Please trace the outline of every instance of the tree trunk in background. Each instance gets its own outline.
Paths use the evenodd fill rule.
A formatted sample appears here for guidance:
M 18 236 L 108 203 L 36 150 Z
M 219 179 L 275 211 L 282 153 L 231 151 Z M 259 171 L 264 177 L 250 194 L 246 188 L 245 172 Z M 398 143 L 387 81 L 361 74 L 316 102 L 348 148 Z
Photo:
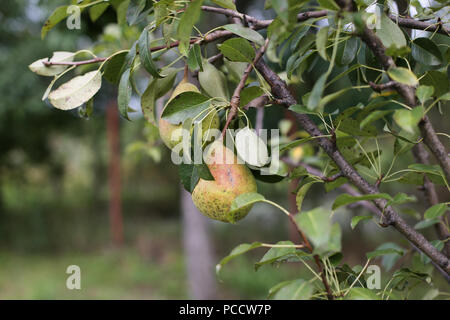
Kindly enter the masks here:
M 114 246 L 121 246 L 123 243 L 123 223 L 121 207 L 121 184 L 120 161 L 119 123 L 119 117 L 116 103 L 114 102 L 109 105 L 106 109 L 107 131 L 109 154 L 109 166 L 108 170 L 109 190 L 109 214 L 111 233 Z
M 208 299 L 217 299 L 217 291 L 212 242 L 209 236 L 207 220 L 197 209 L 194 205 L 191 198 L 191 194 L 186 191 L 181 186 L 181 208 L 183 220 L 183 239 L 185 258 L 187 268 L 188 288 L 189 298 L 201 300 Z

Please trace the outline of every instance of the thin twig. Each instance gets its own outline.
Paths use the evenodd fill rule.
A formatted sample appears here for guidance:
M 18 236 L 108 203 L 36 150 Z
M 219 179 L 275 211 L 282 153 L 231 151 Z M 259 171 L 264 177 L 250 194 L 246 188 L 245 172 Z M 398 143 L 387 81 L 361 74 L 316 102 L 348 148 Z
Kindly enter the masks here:
M 377 84 L 371 81 L 369 81 L 369 84 L 371 88 L 375 91 L 380 92 L 389 89 L 395 88 L 396 83 L 395 81 L 391 81 L 381 84 Z
M 54 65 L 61 65 L 76 66 L 88 64 L 91 64 L 105 61 L 108 58 L 101 58 L 97 57 L 99 58 L 94 58 L 92 59 L 79 61 L 65 62 L 54 62 L 50 60 L 48 61 L 43 61 L 43 64 L 48 67 Z
M 235 89 L 230 102 L 230 110 L 225 124 L 222 133 L 222 138 L 224 138 L 229 125 L 236 115 L 237 115 L 239 108 L 241 91 L 244 89 L 247 80 L 255 64 L 260 60 L 264 53 L 269 43 L 269 39 L 267 38 L 263 46 L 259 49 L 254 58 L 252 62 L 248 64 L 247 68 L 245 70 L 239 83 Z

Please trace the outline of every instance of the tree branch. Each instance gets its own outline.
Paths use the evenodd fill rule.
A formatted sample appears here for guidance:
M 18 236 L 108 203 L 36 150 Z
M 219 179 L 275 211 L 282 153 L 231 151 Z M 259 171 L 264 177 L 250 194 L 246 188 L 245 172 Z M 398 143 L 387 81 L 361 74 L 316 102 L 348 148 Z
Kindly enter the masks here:
M 443 170 L 448 182 L 450 182 L 450 158 L 444 146 L 437 136 L 435 131 L 427 115 L 425 115 L 419 123 L 419 128 L 424 141 L 424 142 L 436 158 Z M 394 60 L 385 53 L 386 49 L 377 35 L 369 28 L 365 27 L 360 35 L 360 37 L 372 51 L 381 63 L 383 67 L 383 69 L 388 70 L 396 67 Z M 403 98 L 408 106 L 412 107 L 416 106 L 415 92 L 415 88 L 401 83 L 395 82 L 394 87 Z
M 380 211 L 381 224 L 385 226 L 391 225 L 428 256 L 450 275 L 450 263 L 448 258 L 446 257 L 427 241 L 424 236 L 419 233 L 406 223 L 387 203 L 386 199 L 375 199 L 373 201 Z M 297 114 L 296 112 L 295 116 L 302 127 L 312 136 L 317 138 L 315 140 L 318 144 L 329 156 L 334 161 L 341 171 L 349 180 L 353 184 L 364 194 L 374 194 L 379 193 L 378 188 L 369 184 L 366 180 L 362 178 L 359 174 L 345 159 L 334 144 L 328 139 L 323 137 L 323 135 L 313 121 L 305 114 Z M 277 74 L 270 69 L 264 61 L 259 61 L 256 66 L 258 70 L 263 76 L 270 86 L 275 97 L 286 101 L 286 106 L 290 106 L 297 103 L 295 99 L 289 91 L 285 82 L 279 78 Z
M 255 64 L 260 60 L 264 53 L 269 43 L 269 39 L 267 38 L 264 44 L 257 52 L 253 61 L 249 63 L 243 74 L 241 79 L 239 83 L 235 89 L 230 102 L 230 111 L 228 115 L 227 119 L 222 132 L 222 139 L 225 135 L 227 129 L 233 118 L 237 115 L 239 108 L 241 91 L 244 89 L 246 82 Z
M 321 171 L 307 164 L 301 162 L 297 163 L 293 163 L 289 158 L 283 158 L 282 161 L 286 163 L 292 167 L 301 166 L 305 168 L 310 174 L 323 178 L 324 176 Z M 379 210 L 372 202 L 364 200 L 348 205 L 349 209 L 352 206 L 361 206 L 377 216 L 381 215 L 381 212 Z M 337 187 L 347 193 L 351 195 L 357 197 L 362 195 L 347 183 Z M 433 261 L 431 261 L 436 270 L 445 278 L 448 283 L 450 283 L 450 275 L 446 272 L 437 264 Z M 419 249 L 412 243 L 412 242 L 408 240 L 409 243 L 414 250 L 419 253 L 424 253 Z
M 434 185 L 425 173 L 422 181 L 424 181 L 423 188 L 424 193 L 429 206 L 437 205 L 439 202 L 438 196 Z M 443 251 L 447 257 L 450 257 L 450 234 L 444 223 L 444 215 L 441 219 L 441 223 L 435 224 L 435 228 L 438 236 L 440 240 L 444 241 L 444 249 Z M 424 164 L 429 164 L 428 158 L 428 154 L 424 147 L 422 143 L 416 144 L 413 149 L 413 154 L 417 162 Z
M 423 30 L 431 32 L 437 32 L 445 35 L 450 36 L 450 30 L 444 27 L 441 22 L 433 23 L 425 22 L 409 18 L 404 18 L 393 15 L 389 15 L 389 18 L 400 26 L 411 29 Z M 260 20 L 248 15 L 229 9 L 207 6 L 202 6 L 201 9 L 206 12 L 214 13 L 236 18 L 243 20 L 245 19 L 252 24 L 253 28 L 258 29 L 262 29 L 268 27 L 273 21 L 272 19 L 266 20 Z M 328 12 L 327 10 L 322 10 L 318 11 L 310 11 L 301 13 L 297 15 L 297 21 L 299 22 L 307 20 L 311 18 L 318 18 L 327 16 Z

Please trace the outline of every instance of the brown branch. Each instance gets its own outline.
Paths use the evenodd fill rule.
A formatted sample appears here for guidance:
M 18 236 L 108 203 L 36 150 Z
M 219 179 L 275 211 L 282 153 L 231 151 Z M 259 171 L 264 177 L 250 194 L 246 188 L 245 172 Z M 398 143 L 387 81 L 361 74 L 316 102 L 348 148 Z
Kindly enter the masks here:
M 321 171 L 307 164 L 302 162 L 294 163 L 290 159 L 285 157 L 285 158 L 280 159 L 284 162 L 290 166 L 293 167 L 301 166 L 305 168 L 310 174 L 323 178 L 324 176 Z M 355 203 L 346 206 L 350 208 L 354 206 L 361 206 L 363 207 L 372 213 L 379 216 L 381 213 L 380 211 L 372 202 L 364 200 L 365 201 L 359 201 Z M 347 183 L 345 183 L 337 188 L 351 195 L 357 197 L 362 195 Z M 438 272 L 445 278 L 448 283 L 450 283 L 450 275 L 445 271 L 437 264 L 433 260 L 431 262 Z M 414 250 L 419 253 L 424 253 L 415 246 L 412 242 L 408 240 L 409 243 Z
M 399 26 L 411 29 L 423 30 L 426 31 L 433 32 L 437 31 L 438 33 L 450 36 L 450 29 L 447 28 L 442 25 L 442 22 L 433 23 L 425 22 L 413 19 L 408 18 L 404 18 L 392 15 L 389 15 L 389 17 L 392 21 L 397 22 Z
M 391 81 L 381 84 L 377 84 L 371 81 L 369 81 L 369 85 L 374 91 L 379 92 L 390 89 L 395 88 L 396 84 L 396 82 L 395 81 Z
M 252 62 L 248 64 L 247 68 L 245 70 L 240 81 L 235 89 L 230 102 L 230 111 L 226 120 L 222 133 L 222 138 L 224 138 L 229 125 L 238 112 L 239 108 L 241 91 L 244 89 L 246 82 L 255 64 L 260 60 L 264 53 L 269 43 L 269 39 L 267 38 L 263 46 L 259 49 L 254 58 Z
M 450 182 L 450 158 L 444 146 L 438 137 L 428 117 L 426 114 L 418 124 L 424 142 L 436 158 L 443 170 L 448 182 Z M 372 51 L 381 63 L 385 70 L 396 67 L 394 60 L 386 54 L 386 49 L 377 35 L 369 28 L 365 27 L 359 36 L 363 41 Z M 395 86 L 394 86 L 397 91 L 403 98 L 408 106 L 413 107 L 416 105 L 415 92 L 415 88 L 401 83 L 396 82 Z
M 389 15 L 389 17 L 392 21 L 397 22 L 399 26 L 411 29 L 423 30 L 431 32 L 436 32 L 446 35 L 450 36 L 450 30 L 444 27 L 441 22 L 433 23 L 425 22 L 409 18 L 404 18 L 392 15 Z M 252 24 L 253 28 L 258 29 L 262 29 L 268 27 L 273 21 L 272 19 L 266 20 L 260 20 L 248 15 L 240 13 L 234 10 L 215 7 L 207 6 L 202 6 L 202 11 L 213 13 L 225 15 L 229 17 L 237 18 L 242 20 L 245 19 Z M 307 20 L 311 18 L 318 18 L 322 17 L 327 16 L 328 12 L 325 10 L 321 10 L 319 11 L 310 11 L 301 13 L 297 15 L 297 21 L 300 22 Z
M 428 148 L 433 154 L 442 168 L 446 178 L 447 182 L 450 183 L 450 158 L 444 146 L 438 137 L 431 123 L 429 118 L 425 115 L 419 123 L 419 127 L 422 137 L 423 137 L 423 141 Z
M 450 275 L 450 264 L 449 259 L 428 242 L 425 237 L 410 226 L 390 207 L 385 199 L 376 199 L 372 200 L 380 211 L 379 216 L 381 219 L 381 225 L 387 226 L 391 225 L 428 256 Z M 329 156 L 334 161 L 341 171 L 349 180 L 353 184 L 364 194 L 374 194 L 379 193 L 379 189 L 370 184 L 350 165 L 339 151 L 334 143 L 328 139 L 323 137 L 323 135 L 314 122 L 305 114 L 299 114 L 295 114 L 297 120 L 304 129 L 313 137 L 317 137 L 315 140 L 318 144 Z M 295 99 L 289 91 L 285 82 L 279 78 L 277 74 L 270 69 L 263 61 L 259 61 L 256 66 L 258 70 L 272 88 L 272 92 L 276 98 L 280 98 L 286 100 L 286 106 L 290 106 L 297 103 Z
M 76 66 L 88 64 L 91 64 L 105 61 L 108 58 L 94 58 L 92 59 L 80 61 L 66 62 L 52 62 L 51 60 L 47 61 L 43 61 L 43 64 L 48 67 L 54 65 L 61 65 Z
M 424 174 L 423 181 L 423 190 L 427 201 L 429 206 L 437 205 L 439 201 L 435 186 L 427 176 L 428 175 Z M 440 240 L 444 241 L 444 248 L 443 253 L 448 257 L 450 257 L 450 234 L 444 223 L 444 216 L 443 216 L 440 223 L 435 224 L 436 232 Z M 422 143 L 416 144 L 413 149 L 413 154 L 416 160 L 420 163 L 425 164 L 429 164 L 428 158 L 428 154 L 424 147 Z

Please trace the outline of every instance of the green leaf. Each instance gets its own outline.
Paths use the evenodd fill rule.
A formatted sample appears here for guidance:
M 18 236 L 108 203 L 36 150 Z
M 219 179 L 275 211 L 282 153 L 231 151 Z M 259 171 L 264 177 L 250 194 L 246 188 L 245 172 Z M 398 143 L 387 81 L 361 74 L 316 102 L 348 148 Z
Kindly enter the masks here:
M 69 110 L 78 107 L 92 98 L 97 93 L 101 86 L 101 73 L 98 69 L 87 73 L 81 76 L 78 76 L 63 84 L 57 89 L 51 92 L 48 97 L 51 104 L 55 107 L 62 110 Z
M 248 62 L 248 63 L 252 62 L 255 57 L 255 52 L 249 41 L 243 38 L 233 38 L 228 40 L 217 46 L 225 57 L 232 61 L 239 62 Z
M 120 73 L 121 75 L 127 69 L 132 69 L 137 53 L 137 51 L 138 41 L 135 41 L 126 55 L 124 60 L 124 64 L 122 66 Z
M 302 114 L 313 114 L 311 115 L 317 114 L 316 112 L 312 111 L 308 108 L 306 106 L 300 105 L 296 104 L 298 105 L 293 105 L 289 107 L 289 111 L 290 110 L 297 113 Z
M 47 58 L 40 59 L 36 61 L 29 65 L 29 69 L 33 72 L 39 75 L 44 76 L 54 76 L 59 74 L 66 70 L 70 66 L 66 65 L 54 65 L 48 66 L 44 65 L 44 62 L 72 62 L 75 56 L 75 53 L 62 51 L 55 51 L 51 59 Z
M 358 47 L 358 39 L 354 37 L 353 37 L 338 46 L 338 48 L 336 56 L 336 60 L 337 64 L 341 66 L 345 66 L 351 63 L 354 59 L 356 55 Z
M 168 105 L 164 109 L 162 113 L 161 117 L 173 124 L 178 124 L 182 122 L 188 118 L 193 118 L 201 112 L 209 108 L 211 104 L 209 98 L 199 93 L 195 92 L 185 92 L 180 94 L 170 101 Z
M 376 34 L 380 39 L 386 48 L 395 47 L 400 48 L 406 46 L 407 44 L 406 40 L 402 31 L 397 24 L 392 21 L 387 15 L 383 13 L 380 20 L 380 27 L 375 30 Z
M 186 191 L 192 193 L 199 180 L 199 175 L 197 167 L 193 164 L 185 164 L 183 163 L 179 165 L 178 170 L 180 180 Z
M 301 212 L 302 204 L 307 192 L 313 184 L 317 182 L 318 181 L 311 181 L 313 182 L 309 182 L 301 186 L 298 191 L 296 197 L 296 201 L 298 213 L 299 215 Z
M 371 220 L 372 218 L 372 216 L 353 216 L 351 220 L 351 227 L 353 230 L 357 226 L 359 222 L 366 220 Z
M 103 76 L 105 79 L 113 84 L 118 84 L 118 83 L 120 79 L 122 67 L 124 65 L 126 56 L 127 56 L 127 52 L 123 52 L 113 56 L 107 61 L 105 63 L 103 68 L 104 72 L 103 71 Z
M 201 70 L 199 71 L 203 71 L 203 64 L 202 59 L 201 49 L 199 44 L 193 44 L 193 45 L 189 51 L 187 61 L 188 66 L 191 71 L 192 71 L 199 69 Z
M 168 68 L 164 70 L 163 78 L 161 78 L 157 79 L 158 85 L 157 84 L 156 99 L 157 99 L 163 96 L 167 93 L 172 89 L 178 72 L 184 68 L 178 69 L 172 68 Z
M 392 200 L 389 200 L 387 205 L 398 205 L 403 204 L 407 202 L 413 202 L 417 200 L 415 196 L 410 196 L 404 193 L 397 193 Z
M 91 21 L 95 22 L 106 10 L 109 6 L 109 3 L 99 3 L 99 4 L 92 6 L 89 10 L 89 14 Z
M 199 178 L 204 179 L 202 180 L 207 180 L 211 181 L 215 179 L 214 178 L 211 173 L 208 167 L 205 163 L 201 163 L 203 164 L 196 164 L 195 166 L 197 169 L 198 174 Z
M 275 244 L 278 245 L 289 246 L 293 247 L 274 247 L 269 249 L 259 262 L 255 263 L 255 268 L 256 272 L 262 265 L 270 264 L 284 260 L 297 254 L 298 253 L 303 255 L 303 252 L 297 250 L 294 245 L 291 241 L 281 241 Z M 309 254 L 304 253 L 305 256 Z
M 443 203 L 439 203 L 427 209 L 424 215 L 424 218 L 427 219 L 432 219 L 437 218 L 444 215 L 448 209 L 447 204 Z
M 320 207 L 297 215 L 296 214 L 295 218 L 300 228 L 311 241 L 316 251 L 317 250 L 321 250 L 327 245 L 330 238 L 331 230 L 331 225 L 329 212 L 324 209 Z
M 346 296 L 346 299 L 351 300 L 380 300 L 380 297 L 377 296 L 374 291 L 366 288 L 360 287 L 353 287 Z
M 325 106 L 332 101 L 340 97 L 348 91 L 352 89 L 351 87 L 347 87 L 349 88 L 345 88 L 331 94 L 326 95 L 326 96 L 321 99 L 317 108 L 317 111 L 322 112 L 323 112 Z
M 265 93 L 264 90 L 257 86 L 250 86 L 252 87 L 248 87 L 244 88 L 241 92 L 240 101 L 240 106 L 244 106 L 246 105 L 253 100 L 261 96 Z
M 403 250 L 399 250 L 392 248 L 388 248 L 386 249 L 380 249 L 369 252 L 366 255 L 367 259 L 372 259 L 377 257 L 386 255 L 390 254 L 394 254 L 402 256 L 404 254 Z
M 434 70 L 430 71 L 429 71 L 421 78 L 420 82 L 422 85 L 426 85 L 431 86 L 434 88 L 435 96 L 439 97 L 445 94 L 449 91 L 449 83 L 447 75 L 447 73 Z
M 374 252 L 384 252 L 384 250 L 394 250 L 390 253 L 388 252 L 381 255 L 381 262 L 383 267 L 388 271 L 392 269 L 392 268 L 398 260 L 404 254 L 405 250 L 396 244 L 391 242 L 387 242 L 377 247 Z
M 146 27 L 142 32 L 138 40 L 138 44 L 140 60 L 145 69 L 155 78 L 159 78 L 163 77 L 160 74 L 158 69 L 153 61 L 151 51 L 150 53 L 150 48 L 149 27 Z
M 304 24 L 302 24 L 298 29 L 292 38 L 290 48 L 294 52 L 297 48 L 301 40 L 303 39 L 310 29 L 310 25 Z
M 434 88 L 432 86 L 420 85 L 416 90 L 416 95 L 421 103 L 424 104 L 427 100 L 431 98 L 434 92 Z
M 314 86 L 308 99 L 307 106 L 308 110 L 313 110 L 318 106 L 323 93 L 325 84 L 327 79 L 327 75 L 328 74 L 324 73 L 319 78 L 314 85 Z
M 335 252 L 340 252 L 342 248 L 341 245 L 342 231 L 340 226 L 339 223 L 334 223 L 331 228 L 330 238 L 327 245 L 325 249 L 325 251 L 330 252 L 328 251 Z
M 395 110 L 376 110 L 372 112 L 360 122 L 360 127 L 361 129 L 365 127 L 369 124 L 384 117 L 386 115 L 393 112 Z
M 201 7 L 203 0 L 194 0 L 190 2 L 185 11 L 181 16 L 177 31 L 177 37 L 180 42 L 178 48 L 181 54 L 186 56 L 189 50 L 190 38 L 193 27 L 200 17 Z
M 216 272 L 218 275 L 223 266 L 231 260 L 253 249 L 258 248 L 262 246 L 262 243 L 258 242 L 254 242 L 250 244 L 247 243 L 241 244 L 234 248 L 230 253 L 230 254 L 223 258 L 216 266 Z
M 119 3 L 116 8 L 117 22 L 121 27 L 125 25 L 127 21 L 127 11 L 130 1 L 131 0 L 126 0 Z M 113 2 L 112 4 L 114 6 L 115 6 Z
M 225 8 L 233 10 L 237 10 L 235 5 L 232 0 L 210 0 L 217 5 L 222 7 Z
M 265 201 L 265 197 L 263 195 L 256 193 L 246 193 L 240 195 L 234 199 L 232 203 L 230 208 L 230 212 L 233 212 L 241 209 L 248 206 L 252 205 L 257 202 Z
M 392 68 L 387 71 L 388 74 L 392 80 L 408 85 L 412 86 L 416 86 L 418 84 L 418 80 L 414 73 L 409 70 L 409 69 L 401 67 L 395 67 L 397 68 Z
M 271 294 L 274 295 L 274 300 L 309 300 L 314 292 L 314 287 L 308 282 L 302 279 L 299 279 L 291 281 L 285 282 L 274 290 L 271 289 Z
M 306 137 L 308 138 L 304 138 L 296 140 L 293 141 L 282 145 L 280 145 L 280 152 L 286 151 L 286 150 L 294 148 L 302 144 L 315 139 L 314 137 Z M 301 170 L 305 169 L 302 167 L 298 167 L 295 169 L 300 168 L 300 170 Z
M 438 223 L 440 223 L 440 220 L 437 218 L 433 218 L 435 219 L 428 219 L 418 222 L 414 227 L 414 229 L 418 230 L 427 228 Z
M 146 4 L 146 0 L 130 0 L 130 2 L 127 9 L 126 16 L 127 21 L 129 26 L 136 24 L 136 23 L 139 19 L 139 17 L 141 13 L 144 9 Z
M 222 27 L 222 28 L 231 32 L 239 36 L 255 43 L 261 46 L 264 45 L 265 40 L 263 36 L 256 31 L 252 29 L 245 27 L 242 26 L 238 24 L 227 24 Z
M 396 271 L 393 275 L 391 281 L 391 287 L 401 291 L 407 288 L 408 284 L 412 282 L 411 280 L 419 280 L 423 282 L 428 285 L 429 285 L 431 281 L 430 277 L 428 273 L 424 273 L 413 271 L 407 268 L 403 268 L 401 269 Z
M 339 11 L 340 9 L 340 8 L 336 3 L 334 0 L 318 0 L 319 6 L 325 9 L 326 9 L 334 11 Z
M 422 164 L 416 163 L 418 164 L 412 164 L 407 167 L 410 169 L 433 175 L 442 175 L 442 171 L 440 167 L 437 165 L 430 165 Z
M 155 79 L 151 81 L 150 82 L 147 88 L 144 92 L 141 97 L 141 108 L 145 119 L 149 122 L 155 125 L 156 125 L 154 110 L 156 98 L 156 93 L 158 85 L 158 83 L 156 79 Z
M 316 45 L 318 52 L 320 55 L 324 60 L 328 60 L 328 58 L 326 52 L 326 48 L 328 39 L 328 35 L 329 27 L 321 27 L 317 33 L 316 38 Z
M 205 60 L 203 64 L 203 71 L 199 72 L 198 75 L 199 81 L 202 88 L 209 96 L 214 97 L 219 97 L 228 100 L 228 89 L 225 75 L 211 64 Z
M 418 124 L 422 118 L 424 113 L 424 111 L 423 107 L 419 106 L 412 109 L 413 110 L 404 109 L 400 109 L 396 110 L 393 116 L 394 119 L 401 128 L 410 133 L 414 133 Z
M 389 194 L 383 193 L 380 193 L 376 194 L 372 194 L 357 196 L 352 196 L 348 194 L 342 194 L 337 197 L 333 204 L 332 209 L 333 210 L 335 210 L 340 207 L 346 205 L 356 202 L 364 200 L 371 200 L 383 198 L 383 199 L 392 200 L 392 198 Z
M 41 38 L 44 39 L 47 33 L 56 25 L 61 21 L 66 18 L 68 14 L 67 10 L 69 6 L 60 6 L 55 9 L 46 21 L 43 26 L 41 30 Z
M 435 66 L 439 65 L 443 63 L 443 58 L 441 53 L 439 49 L 435 43 L 428 38 L 421 37 L 423 38 L 417 38 L 413 40 L 411 47 L 412 51 L 411 53 L 414 59 L 419 62 L 425 65 L 430 66 Z
M 130 120 L 128 116 L 128 111 L 130 100 L 131 100 L 132 90 L 130 78 L 131 71 L 130 67 L 123 72 L 121 77 L 120 80 L 118 90 L 118 108 L 120 113 L 125 119 Z

